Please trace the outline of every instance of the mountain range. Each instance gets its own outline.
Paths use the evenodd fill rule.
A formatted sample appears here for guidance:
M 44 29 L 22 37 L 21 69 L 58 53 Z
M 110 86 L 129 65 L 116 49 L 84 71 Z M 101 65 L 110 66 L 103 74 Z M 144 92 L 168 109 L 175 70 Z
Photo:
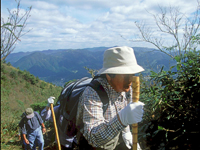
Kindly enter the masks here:
M 10 62 L 13 66 L 21 70 L 25 70 L 45 81 L 58 85 L 63 86 L 65 82 L 75 79 L 79 79 L 86 76 L 91 77 L 91 76 L 88 72 L 84 67 L 86 67 L 90 69 L 97 70 L 101 69 L 103 65 L 103 57 L 104 51 L 111 47 L 94 47 L 96 48 L 73 49 L 66 49 L 48 50 L 29 52 L 24 52 L 12 53 L 6 58 L 6 62 Z M 169 56 L 155 49 L 142 47 L 133 47 L 134 51 L 138 64 L 142 66 L 146 70 L 142 73 L 147 76 L 151 70 L 158 71 L 163 65 L 165 69 L 170 69 L 168 68 L 176 62 L 171 60 Z

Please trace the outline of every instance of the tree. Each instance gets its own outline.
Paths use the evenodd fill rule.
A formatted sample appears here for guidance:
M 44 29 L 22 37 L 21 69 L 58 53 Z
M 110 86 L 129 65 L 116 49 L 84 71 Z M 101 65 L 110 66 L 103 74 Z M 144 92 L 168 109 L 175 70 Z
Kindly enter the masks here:
M 20 4 L 20 0 L 16 0 L 17 6 L 16 10 L 12 11 L 8 9 L 9 15 L 9 16 L 7 19 L 7 21 L 4 21 L 4 18 L 1 18 L 1 60 L 5 60 L 6 57 L 14 50 L 16 46 L 16 42 L 19 41 L 20 41 L 20 37 L 21 37 L 31 30 L 24 32 L 23 32 L 26 26 L 26 23 L 28 19 L 30 16 L 30 12 L 32 7 L 30 7 L 26 10 L 24 14 L 21 14 Z
M 182 13 L 178 7 L 171 7 L 167 8 L 159 7 L 161 12 L 160 14 L 151 14 L 153 17 L 156 24 L 156 29 L 154 30 L 146 25 L 144 22 L 135 22 L 136 25 L 140 32 L 140 39 L 143 41 L 153 44 L 157 49 L 173 58 L 178 55 L 181 55 L 186 53 L 184 52 L 190 51 L 196 49 L 196 46 L 193 41 L 193 37 L 196 37 L 198 34 L 200 23 L 200 8 L 199 10 L 200 5 L 198 1 L 197 3 L 197 7 L 196 11 L 191 15 L 193 16 L 188 17 L 183 13 Z M 174 43 L 169 46 L 169 41 L 167 41 L 167 36 L 168 36 L 172 37 Z M 161 36 L 157 37 L 156 34 L 157 31 L 162 35 L 166 37 L 164 38 Z

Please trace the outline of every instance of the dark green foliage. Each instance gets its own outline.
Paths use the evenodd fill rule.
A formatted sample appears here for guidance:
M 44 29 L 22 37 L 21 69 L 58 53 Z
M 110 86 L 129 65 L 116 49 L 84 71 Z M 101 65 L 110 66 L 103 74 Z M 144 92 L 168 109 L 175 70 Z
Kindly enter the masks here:
M 5 75 L 1 75 L 1 79 L 4 81 L 7 81 L 7 77 Z
M 17 72 L 14 70 L 13 69 L 10 73 L 10 75 L 13 79 L 17 79 Z
M 39 77 L 36 77 L 36 83 L 38 83 L 39 79 Z
M 10 62 L 7 63 L 8 66 L 12 66 Z
M 6 70 L 4 65 L 2 63 L 1 68 L 1 72 L 5 74 L 6 72 L 7 74 L 7 70 Z
M 28 89 L 30 88 L 30 83 L 28 82 L 25 83 L 25 88 Z
M 25 71 L 18 70 L 18 75 L 23 75 L 23 72 Z
M 29 82 L 33 85 L 36 85 L 34 84 L 38 83 L 39 79 L 34 76 L 35 75 L 29 74 L 31 73 L 25 70 L 24 73 L 23 73 L 20 71 L 19 70 L 20 74 L 23 74 L 24 75 L 24 79 Z
M 36 110 L 40 112 L 45 108 L 46 108 L 47 104 L 47 101 L 42 101 L 44 102 L 36 103 L 35 103 L 30 106 L 34 109 L 32 110 Z
M 189 52 L 183 56 L 176 56 L 177 65 L 175 66 L 177 70 L 176 71 L 172 71 L 173 66 L 169 71 L 164 71 L 162 70 L 158 73 L 152 72 L 151 77 L 151 82 L 148 86 L 147 84 L 143 85 L 141 92 L 142 92 L 141 97 L 143 101 L 145 101 L 145 106 L 147 111 L 144 117 L 145 118 L 140 128 L 141 132 L 145 132 L 145 135 L 148 147 L 152 149 L 189 149 L 191 150 L 196 149 L 200 149 L 200 146 L 198 142 L 200 132 L 199 128 L 200 124 L 200 103 L 199 99 L 200 95 L 200 52 L 193 51 L 195 52 Z
M 46 87 L 46 83 L 45 82 L 41 82 L 40 87 L 42 89 L 44 89 Z

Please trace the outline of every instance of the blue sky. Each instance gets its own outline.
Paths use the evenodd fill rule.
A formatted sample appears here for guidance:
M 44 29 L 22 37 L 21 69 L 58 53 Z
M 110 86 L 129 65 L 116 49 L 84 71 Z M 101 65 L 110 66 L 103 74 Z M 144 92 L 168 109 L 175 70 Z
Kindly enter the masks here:
M 157 30 L 155 27 L 155 23 L 152 16 L 148 12 L 155 14 L 159 13 L 159 6 L 163 7 L 174 6 L 179 7 L 181 12 L 188 16 L 193 13 L 197 5 L 197 0 L 108 0 L 37 0 L 21 0 L 21 4 L 22 12 L 28 7 L 32 6 L 31 15 L 27 22 L 26 30 L 31 30 L 27 34 L 20 38 L 21 42 L 18 41 L 14 52 L 43 50 L 54 49 L 67 49 L 88 48 L 104 46 L 108 47 L 117 46 L 146 47 L 154 47 L 150 44 L 142 42 L 131 42 L 132 39 L 137 40 L 139 35 L 139 32 L 134 22 L 137 21 L 143 21 L 153 29 Z M 7 18 L 8 14 L 7 8 L 12 9 L 16 8 L 16 4 L 15 0 L 1 0 L 1 16 L 5 19 Z M 171 42 L 172 38 L 168 36 L 164 36 L 165 40 Z M 161 36 L 158 32 L 155 36 Z

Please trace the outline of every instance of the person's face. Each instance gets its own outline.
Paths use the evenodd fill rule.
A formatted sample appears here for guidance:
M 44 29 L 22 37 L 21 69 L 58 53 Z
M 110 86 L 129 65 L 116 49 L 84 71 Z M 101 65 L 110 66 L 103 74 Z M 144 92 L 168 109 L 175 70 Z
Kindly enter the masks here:
M 132 83 L 132 76 L 133 78 L 134 74 L 117 74 L 112 78 L 107 74 L 106 73 L 106 77 L 108 81 L 108 82 L 113 88 L 116 92 L 128 92 L 130 89 L 130 87 Z

